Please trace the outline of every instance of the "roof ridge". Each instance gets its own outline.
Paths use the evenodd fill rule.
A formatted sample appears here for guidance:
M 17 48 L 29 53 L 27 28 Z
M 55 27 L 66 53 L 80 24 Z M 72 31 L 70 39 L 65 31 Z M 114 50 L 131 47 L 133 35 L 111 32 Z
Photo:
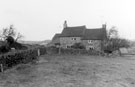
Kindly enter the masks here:
M 71 28 L 81 27 L 85 27 L 86 29 L 86 26 L 84 25 L 80 26 L 71 26 L 69 27 L 69 26 L 65 28 Z
M 97 30 L 102 29 L 104 28 L 85 28 L 88 30 Z

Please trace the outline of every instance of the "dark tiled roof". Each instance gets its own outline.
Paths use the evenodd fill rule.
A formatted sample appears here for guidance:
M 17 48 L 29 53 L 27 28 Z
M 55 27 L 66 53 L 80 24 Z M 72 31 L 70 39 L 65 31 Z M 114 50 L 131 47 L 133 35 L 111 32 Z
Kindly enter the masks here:
M 106 38 L 106 29 L 100 28 L 96 28 L 98 29 L 86 29 L 84 34 L 82 38 L 82 40 L 102 40 Z
M 76 27 L 67 27 L 63 29 L 61 36 L 64 37 L 82 37 L 85 29 L 87 28 L 84 26 L 78 26 Z
M 104 28 L 100 28 L 88 29 L 87 30 L 85 26 L 79 26 L 75 27 L 68 27 L 64 28 L 61 34 L 55 34 L 53 38 L 51 43 L 60 43 L 60 37 L 81 37 L 83 41 L 84 40 L 101 40 L 105 39 L 107 35 L 106 34 L 106 29 Z
M 55 34 L 53 38 L 52 37 L 52 42 L 50 43 L 60 43 L 60 38 L 61 34 Z
M 54 40 L 60 37 L 62 35 L 57 33 L 56 33 L 52 39 L 53 40 Z

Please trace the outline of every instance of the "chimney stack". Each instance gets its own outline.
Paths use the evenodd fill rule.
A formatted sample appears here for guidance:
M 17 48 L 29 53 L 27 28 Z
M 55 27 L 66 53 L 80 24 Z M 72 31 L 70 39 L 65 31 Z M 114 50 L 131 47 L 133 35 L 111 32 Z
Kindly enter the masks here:
M 102 24 L 102 28 L 105 29 L 106 29 L 106 23 L 104 24 Z
M 63 25 L 64 28 L 68 27 L 67 26 L 67 22 L 66 19 Z
M 106 25 L 106 23 L 104 24 L 102 24 L 102 28 L 104 32 L 104 37 L 106 40 L 107 36 Z

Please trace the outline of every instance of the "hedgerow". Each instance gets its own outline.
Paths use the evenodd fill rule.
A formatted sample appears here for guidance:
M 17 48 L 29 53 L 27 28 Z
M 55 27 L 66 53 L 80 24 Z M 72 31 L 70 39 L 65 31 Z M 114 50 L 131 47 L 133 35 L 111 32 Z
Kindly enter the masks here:
M 9 52 L 11 53 L 4 54 L 0 56 L 0 63 L 2 66 L 4 70 L 12 67 L 18 64 L 24 63 L 23 64 L 31 62 L 37 59 L 39 55 L 47 54 L 46 53 L 46 48 L 44 47 L 38 47 L 40 48 L 36 48 L 27 50 L 22 50 L 14 52 Z M 38 54 L 38 49 L 40 52 L 40 54 Z

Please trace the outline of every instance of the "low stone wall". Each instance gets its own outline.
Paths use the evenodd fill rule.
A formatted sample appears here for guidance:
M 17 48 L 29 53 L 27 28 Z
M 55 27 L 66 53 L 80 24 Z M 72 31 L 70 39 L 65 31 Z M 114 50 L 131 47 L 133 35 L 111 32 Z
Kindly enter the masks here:
M 90 50 L 80 49 L 61 49 L 61 54 L 66 54 L 79 55 L 99 55 L 99 52 L 94 50 Z
M 4 54 L 0 55 L 0 71 L 2 71 L 2 72 L 7 69 L 12 67 L 18 64 L 23 64 L 21 63 L 25 64 L 30 62 L 34 62 L 33 61 L 38 59 L 38 56 L 48 54 L 52 54 L 50 55 L 54 54 L 67 55 L 98 55 L 99 53 L 99 52 L 92 50 L 94 51 L 88 51 L 84 49 L 64 49 L 60 48 L 62 49 L 51 47 L 37 47 L 39 48 L 35 48 L 27 50 L 14 51 Z
M 49 47 L 51 48 L 47 48 L 47 54 L 60 54 L 64 55 L 62 54 L 75 55 L 80 55 L 78 54 L 85 55 L 99 55 L 99 52 L 94 50 L 90 50 L 80 49 L 76 49 L 68 48 L 70 49 L 59 48 L 61 49 L 57 48 L 53 48 Z

